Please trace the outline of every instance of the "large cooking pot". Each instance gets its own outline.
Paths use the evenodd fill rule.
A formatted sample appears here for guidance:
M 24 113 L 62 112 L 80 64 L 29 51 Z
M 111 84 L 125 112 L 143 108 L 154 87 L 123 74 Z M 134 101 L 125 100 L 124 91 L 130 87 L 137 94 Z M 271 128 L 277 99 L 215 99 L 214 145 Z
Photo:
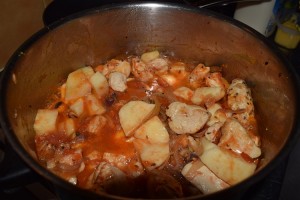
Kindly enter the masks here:
M 188 60 L 202 62 L 208 65 L 216 65 L 227 64 L 223 75 L 229 80 L 238 77 L 245 79 L 251 88 L 259 124 L 259 132 L 262 138 L 262 147 L 263 157 L 255 174 L 242 182 L 225 190 L 205 196 L 194 196 L 184 199 L 209 199 L 230 197 L 232 200 L 252 185 L 263 179 L 275 166 L 285 158 L 299 135 L 299 79 L 291 65 L 282 57 L 280 52 L 261 35 L 247 26 L 229 18 L 201 9 L 181 5 L 158 3 L 136 3 L 103 7 L 76 14 L 41 30 L 23 44 L 10 59 L 1 77 L 1 102 L 0 106 L 1 126 L 10 144 L 27 165 L 47 180 L 65 191 L 71 191 L 78 196 L 100 197 L 99 195 L 80 189 L 61 179 L 39 164 L 34 149 L 34 135 L 33 124 L 37 109 L 43 107 L 48 96 L 53 93 L 60 82 L 72 71 L 82 66 L 98 64 L 122 54 L 140 54 L 146 50 L 157 49 L 165 54 Z M 121 197 L 102 193 L 101 198 L 114 198 L 121 199 Z

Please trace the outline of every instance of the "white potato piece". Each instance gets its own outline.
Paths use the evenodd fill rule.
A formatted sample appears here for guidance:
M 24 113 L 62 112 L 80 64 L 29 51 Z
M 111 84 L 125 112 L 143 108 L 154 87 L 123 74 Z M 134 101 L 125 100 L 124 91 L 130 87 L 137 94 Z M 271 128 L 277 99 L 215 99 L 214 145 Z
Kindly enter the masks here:
M 169 141 L 169 134 L 167 130 L 159 118 L 160 117 L 154 116 L 145 123 L 142 125 L 135 131 L 134 136 L 136 138 L 147 140 L 151 143 L 153 144 L 158 143 L 168 143 Z
M 228 118 L 230 119 L 227 119 L 221 131 L 222 131 L 222 136 L 218 145 L 224 147 L 224 148 L 228 148 L 236 152 L 243 152 L 248 155 L 252 158 L 256 158 L 260 156 L 261 154 L 261 150 L 255 143 L 248 134 L 246 130 L 237 120 L 233 118 Z
M 127 88 L 127 79 L 125 74 L 118 72 L 112 72 L 111 74 L 110 72 L 109 79 L 109 86 L 115 91 L 124 92 Z
M 160 166 L 166 161 L 167 161 L 170 155 L 169 144 L 170 143 L 164 143 L 152 144 L 147 141 L 140 139 L 134 139 L 133 143 L 140 156 L 141 161 L 144 167 L 149 170 L 152 170 Z
M 182 74 L 186 74 L 186 64 L 182 62 L 178 62 L 171 64 L 169 71 L 173 74 L 177 74 L 175 75 Z
M 75 133 L 76 127 L 75 129 L 75 124 L 74 119 L 70 118 L 67 118 L 64 122 L 64 126 L 65 134 L 67 134 L 69 136 L 73 135 Z
M 91 93 L 91 89 L 92 89 L 91 85 L 89 81 L 89 77 L 86 74 L 88 73 L 85 71 L 89 71 L 89 69 L 81 68 L 69 74 L 66 83 L 66 89 L 65 100 L 67 101 L 79 98 Z
M 169 105 L 167 111 L 166 109 L 166 114 L 169 118 L 170 116 L 169 125 L 170 127 L 175 133 L 180 134 L 193 134 L 200 130 L 205 124 L 211 115 L 203 108 L 201 106 L 189 105 L 179 102 L 174 102 Z
M 194 93 L 194 91 L 187 87 L 183 87 L 185 86 L 181 87 L 180 87 L 174 90 L 173 93 L 176 96 L 184 99 L 185 100 L 190 101 Z
M 256 164 L 245 161 L 241 156 L 235 154 L 212 143 L 206 145 L 210 147 L 204 147 L 204 151 L 200 158 L 203 163 L 217 176 L 229 184 L 232 185 L 240 182 L 254 174 L 256 168 Z M 206 140 L 204 137 L 202 140 Z
M 219 178 L 210 170 L 199 160 L 195 160 L 185 165 L 181 172 L 184 177 L 200 190 L 205 194 L 207 194 L 221 190 L 226 188 L 230 186 L 228 184 Z
M 56 131 L 56 123 L 58 115 L 58 110 L 56 109 L 39 109 L 35 118 L 34 127 L 34 129 L 37 135 L 42 135 L 50 133 Z
M 175 76 L 168 74 L 164 74 L 159 76 L 170 86 L 174 86 L 177 82 L 177 78 Z
M 100 98 L 107 94 L 109 90 L 109 87 L 108 82 L 104 75 L 98 71 L 91 76 L 89 80 L 91 84 L 94 91 L 98 98 Z
M 89 115 L 100 115 L 106 112 L 106 110 L 104 106 L 102 104 L 94 95 L 90 94 L 85 97 L 85 100 L 87 108 Z
M 191 100 L 192 100 L 193 103 L 197 105 L 212 104 L 222 99 L 225 95 L 225 91 L 223 88 L 219 87 L 200 87 L 195 90 Z
M 155 50 L 156 51 L 147 52 L 142 54 L 141 56 L 141 60 L 146 63 L 151 61 L 152 60 L 157 59 L 155 58 L 159 58 L 160 54 L 159 51 Z
M 85 74 L 88 79 L 92 76 L 93 76 L 95 72 L 94 71 L 92 67 L 89 66 L 81 68 L 81 71 Z
M 70 109 L 74 112 L 77 117 L 81 116 L 83 114 L 84 110 L 84 102 L 83 98 L 80 98 L 78 99 L 70 105 Z
M 155 104 L 149 104 L 145 102 L 141 101 L 130 101 L 121 108 L 119 112 L 119 117 L 121 126 L 124 132 L 127 137 L 132 135 L 135 130 L 143 123 L 144 123 L 151 114 L 155 106 Z

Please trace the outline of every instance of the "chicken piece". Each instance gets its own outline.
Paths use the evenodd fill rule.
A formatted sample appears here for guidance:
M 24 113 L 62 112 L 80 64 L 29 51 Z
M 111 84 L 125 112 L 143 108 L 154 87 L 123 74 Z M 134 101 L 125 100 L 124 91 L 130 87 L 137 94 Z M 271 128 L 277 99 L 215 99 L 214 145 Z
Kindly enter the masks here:
M 220 130 L 224 123 L 222 122 L 217 122 L 215 123 L 209 127 L 208 128 L 205 132 L 205 137 L 210 141 L 214 143 L 218 143 L 219 140 L 221 136 L 221 132 Z
M 127 88 L 127 81 L 126 77 L 123 73 L 117 72 L 112 72 L 109 76 L 109 86 L 115 91 L 124 92 Z
M 116 66 L 114 71 L 117 72 L 119 72 L 123 74 L 127 77 L 129 77 L 129 76 L 131 72 L 131 67 L 129 62 L 125 61 L 118 61 L 118 65 Z
M 200 156 L 203 152 L 203 146 L 201 142 L 200 142 L 198 138 L 196 138 L 196 139 L 191 136 L 189 136 L 187 137 L 188 141 L 188 144 L 191 149 L 196 153 L 196 155 Z
M 205 124 L 208 120 L 210 116 L 209 112 L 207 111 L 203 108 L 199 106 L 189 105 L 179 102 L 175 102 L 171 103 L 166 111 L 166 115 L 170 117 L 169 124 L 170 128 L 176 133 L 179 134 L 193 134 L 200 130 Z
M 189 77 L 190 83 L 197 82 L 202 82 L 207 74 L 210 72 L 210 67 L 207 67 L 203 64 L 198 64 L 193 70 L 190 75 Z
M 211 116 L 208 122 L 207 123 L 208 126 L 212 126 L 217 123 L 221 122 L 222 125 L 226 120 L 228 118 L 232 116 L 232 112 L 228 111 L 230 110 L 223 109 L 221 105 L 219 103 L 215 103 L 207 108 L 207 109 L 211 115 Z
M 199 160 L 195 160 L 185 165 L 181 172 L 184 177 L 200 190 L 205 194 L 207 194 L 221 190 L 226 188 L 230 186 L 228 184 L 219 178 L 210 170 Z
M 126 156 L 122 155 L 119 155 L 112 153 L 105 152 L 103 155 L 103 160 L 104 160 L 109 163 L 113 165 L 114 166 L 118 167 L 120 169 L 124 168 L 130 161 L 128 160 Z
M 223 88 L 219 87 L 201 87 L 196 89 L 191 99 L 194 104 L 198 105 L 202 105 L 206 104 L 208 106 L 213 104 L 222 99 L 225 95 L 225 91 Z
M 157 58 L 155 59 L 154 59 L 148 62 L 146 62 L 147 67 L 154 71 L 156 73 L 154 74 L 158 74 L 160 75 L 166 73 L 168 70 L 168 63 L 167 59 L 161 58 Z
M 190 88 L 184 87 L 179 87 L 181 88 L 176 88 L 178 89 L 174 90 L 173 94 L 178 97 L 183 98 L 185 100 L 190 101 L 192 97 L 194 92 Z
M 186 160 L 191 154 L 192 153 L 189 145 L 188 135 L 186 134 L 180 134 L 182 135 L 174 134 L 170 134 L 170 141 L 169 143 L 171 155 L 168 161 L 168 167 L 170 167 L 173 169 L 171 170 L 179 171 L 183 168 L 182 167 L 186 162 Z
M 216 72 L 214 73 L 209 73 L 205 78 L 205 82 L 207 86 L 212 87 L 220 87 L 224 89 L 226 89 L 228 86 L 229 85 L 227 81 L 223 78 L 221 73 L 220 72 Z
M 254 107 L 251 95 L 251 91 L 250 90 L 247 86 L 244 80 L 240 79 L 234 79 L 227 90 L 228 98 L 228 105 L 230 109 L 234 111 L 243 110 L 248 113 L 250 114 L 251 113 L 254 111 Z
M 228 118 L 230 119 L 227 119 L 224 125 L 221 130 L 222 132 L 222 136 L 218 145 L 225 148 L 228 148 L 236 152 L 240 153 L 242 152 L 248 155 L 252 158 L 256 158 L 260 156 L 261 154 L 261 149 L 258 147 L 256 145 L 249 135 L 248 135 L 246 130 L 245 129 L 237 120 L 233 118 Z
M 101 71 L 102 73 L 105 77 L 109 77 L 110 74 L 114 72 L 118 72 L 123 74 L 127 77 L 125 78 L 129 77 L 129 76 L 131 72 L 131 67 L 129 62 L 122 60 L 112 59 L 104 65 L 102 70 Z
M 132 188 L 130 182 L 127 178 L 125 173 L 118 168 L 106 162 L 101 162 L 96 169 L 94 173 L 90 176 L 89 181 L 90 182 L 89 187 L 93 186 L 94 185 L 100 186 L 103 190 L 109 193 L 113 193 L 115 195 L 124 195 L 129 194 L 132 190 Z
M 82 150 L 80 149 L 68 149 L 64 150 L 61 150 L 64 152 L 60 152 L 60 150 L 57 151 L 54 157 L 54 159 L 56 162 L 57 167 L 65 171 L 71 171 L 76 170 L 80 168 L 82 161 L 83 163 Z
M 208 126 L 212 126 L 214 123 L 221 122 L 225 122 L 227 118 L 227 112 L 225 112 L 222 108 L 222 106 L 218 103 L 214 103 L 216 104 L 210 105 L 207 109 L 207 110 L 211 115 L 211 116 L 208 122 L 207 123 Z
M 56 123 L 58 115 L 58 110 L 56 109 L 39 109 L 35 118 L 34 125 L 34 129 L 36 133 L 36 135 L 41 135 L 48 134 L 52 132 L 56 131 Z
M 150 81 L 154 77 L 151 71 L 147 67 L 145 63 L 138 58 L 133 58 L 132 61 L 132 66 L 131 64 L 132 70 L 132 74 L 139 80 L 143 82 L 147 82 Z
M 86 121 L 83 131 L 84 130 L 89 133 L 95 134 L 102 129 L 105 125 L 107 121 L 107 120 L 104 116 L 98 115 L 94 115 L 96 116 L 92 116 L 92 117 L 87 119 L 87 123 Z

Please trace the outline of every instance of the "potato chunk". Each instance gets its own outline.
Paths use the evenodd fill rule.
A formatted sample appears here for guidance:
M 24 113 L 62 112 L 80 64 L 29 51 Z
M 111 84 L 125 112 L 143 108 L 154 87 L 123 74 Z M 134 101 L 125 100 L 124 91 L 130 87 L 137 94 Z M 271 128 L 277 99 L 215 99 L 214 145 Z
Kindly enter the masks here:
M 152 60 L 157 59 L 155 58 L 159 58 L 159 54 L 160 55 L 158 51 L 156 49 L 155 51 L 147 52 L 142 54 L 141 56 L 141 60 L 146 63 L 151 61 Z
M 145 167 L 149 170 L 152 170 L 160 166 L 168 159 L 170 155 L 169 145 L 168 143 L 158 144 L 160 143 L 154 144 L 152 144 L 147 141 L 139 139 L 135 139 L 133 142 L 135 147 L 139 154 L 143 165 Z
M 120 123 L 122 128 L 123 129 L 126 136 L 131 136 L 136 129 L 150 116 L 155 106 L 155 104 L 149 104 L 145 102 L 141 101 L 130 101 L 121 108 L 119 112 Z
M 92 88 L 90 82 L 89 83 L 89 78 L 88 76 L 92 75 L 89 73 L 87 73 L 91 71 L 89 69 L 81 68 L 69 74 L 66 83 L 66 89 L 65 100 L 68 101 L 70 100 L 79 98 L 84 96 L 90 93 Z
M 209 104 L 209 105 L 213 104 L 221 99 L 225 96 L 225 91 L 223 88 L 219 87 L 200 87 L 195 90 L 194 94 L 191 99 L 194 104 L 199 105 Z
M 109 90 L 109 87 L 108 82 L 104 75 L 99 72 L 96 72 L 95 74 L 91 76 L 89 80 L 92 86 L 92 87 L 96 94 L 98 98 L 100 98 L 107 94 Z
M 81 116 L 83 114 L 84 110 L 84 102 L 83 98 L 80 98 L 78 99 L 70 105 L 70 109 L 74 112 L 77 117 Z
M 36 116 L 34 124 L 34 129 L 37 135 L 41 135 L 50 133 L 56 131 L 56 122 L 58 114 L 58 110 L 54 109 L 39 109 Z
M 88 112 L 91 115 L 100 115 L 106 112 L 106 109 L 105 108 L 101 103 L 94 95 L 90 94 L 85 97 L 85 100 Z
M 233 118 L 228 118 L 230 119 L 227 119 L 223 127 L 222 128 L 222 136 L 220 140 L 219 146 L 224 146 L 222 147 L 231 149 L 236 152 L 243 152 L 250 156 L 252 158 L 256 158 L 260 156 L 261 154 L 261 149 L 258 147 L 256 145 L 249 135 L 248 134 L 246 130 L 237 120 Z
M 224 149 L 208 141 L 201 143 L 207 146 L 203 148 L 205 149 L 203 153 L 200 157 L 201 161 L 215 174 L 220 178 L 231 185 L 238 183 L 243 180 L 247 178 L 253 174 L 256 168 L 256 164 L 247 162 L 240 156 L 233 153 L 229 152 L 229 150 Z M 202 140 L 206 140 L 204 137 Z
M 157 116 L 155 116 L 149 120 L 144 124 L 138 128 L 135 132 L 134 137 L 141 139 L 147 140 L 151 143 L 165 143 L 169 142 L 169 135 L 165 127 L 161 121 Z
M 181 172 L 183 176 L 200 190 L 205 194 L 206 194 L 218 191 L 226 188 L 230 186 L 225 182 L 219 178 L 210 170 L 199 160 L 195 160 L 185 165 Z

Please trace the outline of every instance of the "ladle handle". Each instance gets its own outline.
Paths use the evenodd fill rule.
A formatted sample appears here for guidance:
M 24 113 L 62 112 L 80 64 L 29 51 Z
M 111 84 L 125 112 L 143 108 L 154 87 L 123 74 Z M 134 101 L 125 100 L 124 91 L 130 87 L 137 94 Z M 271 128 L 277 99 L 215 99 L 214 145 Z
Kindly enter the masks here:
M 271 1 L 272 0 L 200 0 L 193 2 L 187 1 L 189 0 L 183 0 L 187 3 L 191 5 L 196 6 L 200 8 L 210 7 L 220 5 L 225 5 L 233 3 L 244 2 L 251 2 L 255 3 Z

